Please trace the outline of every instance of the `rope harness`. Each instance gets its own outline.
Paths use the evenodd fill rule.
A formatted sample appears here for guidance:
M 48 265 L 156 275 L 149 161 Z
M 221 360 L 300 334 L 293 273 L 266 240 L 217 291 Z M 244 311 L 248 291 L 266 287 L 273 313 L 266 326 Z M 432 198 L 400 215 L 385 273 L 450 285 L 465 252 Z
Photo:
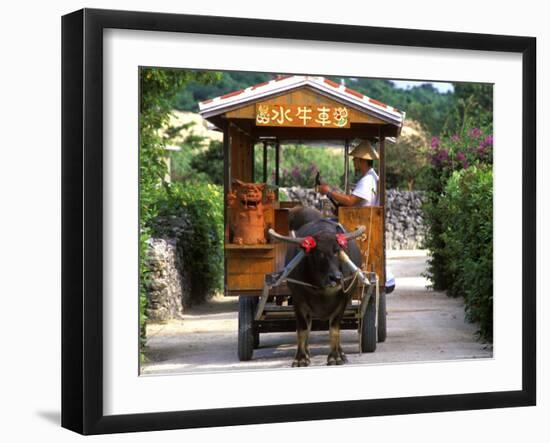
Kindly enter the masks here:
M 359 271 L 355 271 L 352 275 L 345 277 L 341 280 L 342 284 L 342 290 L 345 296 L 347 295 L 353 286 L 358 276 Z M 322 289 L 315 285 L 299 280 L 287 277 L 285 280 L 288 282 L 308 287 L 315 289 Z M 350 279 L 352 280 L 346 289 L 345 287 L 345 282 Z

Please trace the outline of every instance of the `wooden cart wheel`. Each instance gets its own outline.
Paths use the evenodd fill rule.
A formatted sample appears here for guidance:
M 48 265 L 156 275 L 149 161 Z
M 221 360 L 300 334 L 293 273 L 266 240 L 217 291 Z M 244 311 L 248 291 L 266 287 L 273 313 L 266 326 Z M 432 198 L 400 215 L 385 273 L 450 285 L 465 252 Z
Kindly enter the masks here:
M 254 313 L 255 297 L 239 296 L 239 303 L 238 326 L 238 357 L 240 361 L 248 361 L 252 358 L 254 346 Z
M 386 307 L 386 294 L 383 290 L 379 295 L 378 316 L 378 325 L 377 330 L 378 338 L 378 342 L 385 342 L 387 335 L 387 327 L 386 318 L 387 314 Z
M 362 320 L 361 331 L 361 352 L 374 352 L 376 349 L 377 338 L 376 325 L 376 300 L 374 294 L 369 300 L 366 309 L 365 314 Z

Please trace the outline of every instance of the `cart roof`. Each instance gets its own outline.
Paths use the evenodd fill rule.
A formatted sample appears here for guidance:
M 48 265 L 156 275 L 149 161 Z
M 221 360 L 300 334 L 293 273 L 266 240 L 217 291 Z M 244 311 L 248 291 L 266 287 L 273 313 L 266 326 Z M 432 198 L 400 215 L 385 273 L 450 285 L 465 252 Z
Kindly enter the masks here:
M 218 97 L 199 102 L 199 113 L 206 119 L 217 116 L 257 101 L 261 101 L 276 95 L 281 95 L 296 89 L 305 87 L 313 90 L 319 94 L 347 105 L 367 114 L 372 115 L 386 123 L 395 126 L 399 134 L 405 118 L 405 113 L 393 107 L 365 95 L 348 87 L 336 83 L 323 77 L 291 75 L 280 77 L 270 81 L 254 85 L 247 88 L 231 92 Z

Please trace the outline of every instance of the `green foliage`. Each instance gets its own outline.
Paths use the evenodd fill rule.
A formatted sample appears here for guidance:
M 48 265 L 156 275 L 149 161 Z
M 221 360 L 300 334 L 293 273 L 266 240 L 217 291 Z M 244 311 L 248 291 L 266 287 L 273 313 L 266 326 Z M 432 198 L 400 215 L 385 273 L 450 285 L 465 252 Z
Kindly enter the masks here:
M 443 94 L 439 92 L 430 84 L 425 84 L 408 89 L 400 89 L 394 86 L 392 82 L 388 80 L 361 78 L 349 78 L 344 80 L 348 86 L 368 96 L 406 112 L 407 117 L 420 122 L 426 131 L 433 134 L 440 134 L 446 125 L 448 115 L 454 105 L 453 100 L 453 94 L 450 92 Z M 333 78 L 334 81 L 340 82 L 341 78 Z
M 445 270 L 449 284 L 448 295 L 464 297 L 468 320 L 480 323 L 480 336 L 485 339 L 492 340 L 493 312 L 493 181 L 492 168 L 488 165 L 481 165 L 454 172 L 448 181 L 444 191 L 444 198 L 439 200 L 438 209 L 442 219 L 443 229 L 441 236 L 444 246 L 441 252 L 444 259 Z
M 146 344 L 146 319 L 147 321 L 146 311 L 148 299 L 147 297 L 146 286 L 149 280 L 150 271 L 144 259 L 147 248 L 147 240 L 149 237 L 148 229 L 142 229 L 139 240 L 139 252 L 140 256 L 139 269 L 140 275 L 139 298 L 139 302 L 140 310 L 139 314 L 140 326 L 140 334 L 139 339 L 140 345 L 140 349 L 144 348 Z M 140 356 L 141 363 L 145 361 L 145 356 L 141 351 Z
M 425 178 L 427 185 L 427 201 L 424 206 L 424 219 L 428 228 L 425 243 L 430 252 L 427 275 L 435 290 L 447 290 L 450 295 L 464 296 L 469 320 L 480 322 L 480 333 L 483 338 L 492 339 L 492 186 L 493 138 L 489 127 L 483 129 L 477 128 L 465 128 L 461 133 L 439 138 L 433 136 L 429 152 Z
M 386 187 L 389 189 L 406 189 L 410 191 L 414 189 L 425 189 L 425 183 L 423 174 L 427 165 L 427 159 L 425 142 L 423 138 L 416 136 L 404 137 L 398 138 L 395 144 L 389 145 L 386 149 Z
M 218 141 L 209 139 L 192 134 L 186 137 L 184 141 L 180 144 L 181 149 L 171 153 L 171 179 L 174 182 L 197 183 L 211 183 L 223 185 L 223 145 Z
M 204 83 L 206 82 L 193 81 L 188 84 L 186 88 L 179 91 L 174 102 L 174 108 L 185 111 L 198 112 L 198 102 L 230 92 L 241 89 L 270 80 L 275 76 L 270 74 L 247 72 L 222 72 L 215 84 L 214 82 Z
M 190 163 L 190 167 L 196 171 L 203 174 L 207 177 L 209 182 L 219 185 L 223 185 L 224 173 L 224 163 L 223 147 L 222 143 L 214 140 L 211 140 L 207 149 L 200 152 L 194 156 Z
M 280 175 L 279 186 L 286 187 L 294 186 L 313 187 L 316 173 L 320 171 L 322 180 L 335 186 L 343 187 L 344 162 L 343 149 L 314 147 L 299 145 L 282 145 L 280 156 Z M 275 149 L 272 145 L 267 147 L 267 181 L 270 185 L 275 183 Z M 263 145 L 256 145 L 255 150 L 255 167 L 254 176 L 256 181 L 263 181 Z
M 450 111 L 445 126 L 446 132 L 453 133 L 460 133 L 464 132 L 465 128 L 474 126 L 488 128 L 492 128 L 493 111 L 493 85 L 489 84 L 473 83 L 454 83 L 453 107 Z
M 170 69 L 142 68 L 140 72 L 140 184 L 143 192 L 158 185 L 165 177 L 167 170 L 164 150 L 166 143 L 172 134 L 168 131 L 162 135 L 160 129 L 167 127 L 170 115 L 176 95 L 191 81 L 208 83 L 213 82 L 220 78 L 220 74 L 208 72 Z
M 178 243 L 184 245 L 180 252 L 188 270 L 191 288 L 190 295 L 191 304 L 202 303 L 216 291 L 223 288 L 224 257 L 223 252 L 223 228 L 224 218 L 223 187 L 214 184 L 197 182 L 191 186 L 180 183 L 173 183 L 157 188 L 155 196 L 155 211 L 158 216 L 165 217 L 183 217 L 188 221 L 188 225 L 179 236 Z
M 446 226 L 440 211 L 440 200 L 444 198 L 444 191 L 448 181 L 454 171 L 467 169 L 471 166 L 484 164 L 492 165 L 492 150 L 493 140 L 492 135 L 486 131 L 478 128 L 464 129 L 464 133 L 440 138 L 433 136 L 428 155 L 428 164 L 424 177 L 427 187 L 427 201 L 424 207 L 424 219 L 429 229 L 426 236 L 425 245 L 430 251 L 431 256 L 428 262 L 428 275 L 435 290 L 446 290 L 451 283 L 450 277 L 447 272 L 444 255 L 445 243 L 442 236 Z

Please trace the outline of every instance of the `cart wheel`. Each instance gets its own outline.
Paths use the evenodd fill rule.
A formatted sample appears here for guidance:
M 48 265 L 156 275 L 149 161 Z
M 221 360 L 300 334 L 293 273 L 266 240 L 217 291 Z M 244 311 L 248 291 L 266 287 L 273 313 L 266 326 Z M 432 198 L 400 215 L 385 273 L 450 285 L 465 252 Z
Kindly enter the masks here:
M 239 296 L 239 303 L 238 328 L 238 357 L 240 361 L 246 361 L 251 360 L 253 354 L 254 344 L 254 325 L 253 323 L 255 298 L 246 296 Z
M 374 352 L 376 349 L 377 336 L 376 329 L 376 301 L 373 295 L 368 302 L 366 309 L 365 314 L 362 320 L 361 337 L 361 352 Z
M 378 342 L 383 342 L 386 340 L 387 332 L 387 327 L 386 318 L 387 314 L 386 307 L 386 292 L 381 292 L 379 297 L 378 316 L 378 326 L 377 330 L 378 338 Z

